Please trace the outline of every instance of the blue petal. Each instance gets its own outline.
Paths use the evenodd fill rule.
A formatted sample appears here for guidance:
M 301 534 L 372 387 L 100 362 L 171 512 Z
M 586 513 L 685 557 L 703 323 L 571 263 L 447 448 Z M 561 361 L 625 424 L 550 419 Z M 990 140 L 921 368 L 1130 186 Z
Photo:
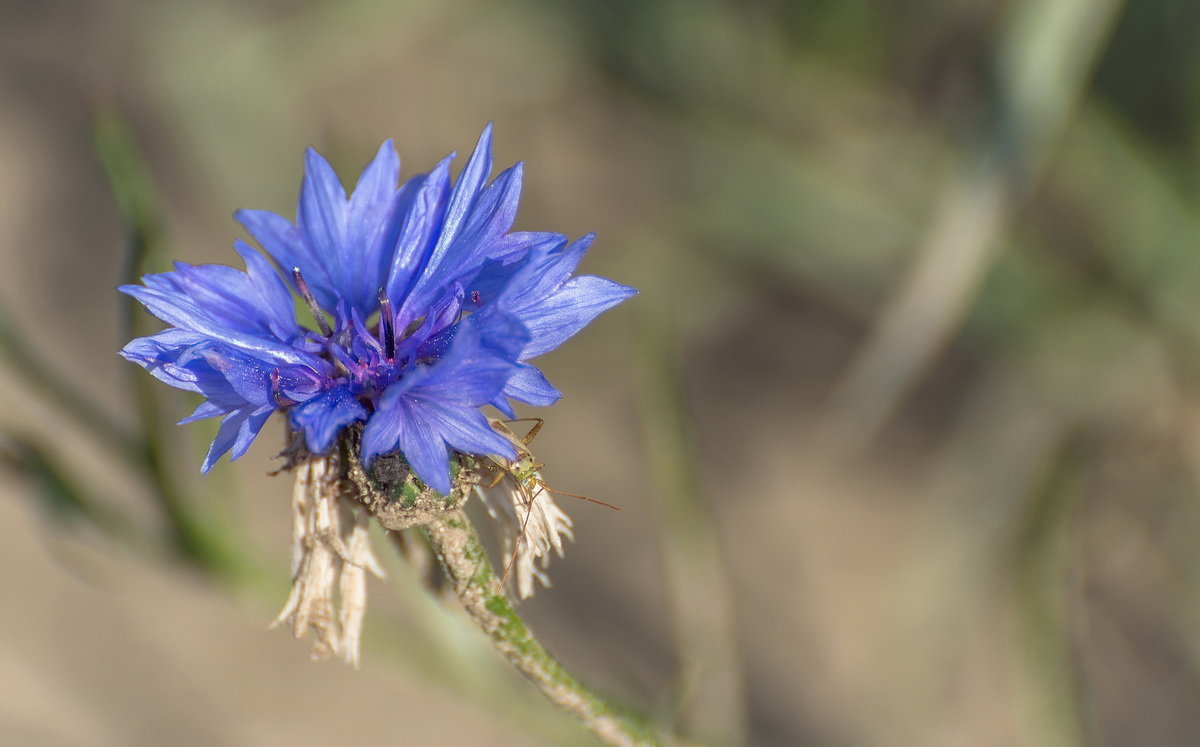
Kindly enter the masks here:
M 490 404 L 507 418 L 511 419 L 516 417 L 516 413 L 508 397 L 502 391 Z
M 290 296 L 284 287 L 273 288 L 268 284 L 273 280 L 278 285 L 278 280 L 268 268 L 252 267 L 256 274 L 244 273 L 231 267 L 216 264 L 194 266 L 177 261 L 175 271 L 144 276 L 142 280 L 147 287 L 166 296 L 190 300 L 201 313 L 223 326 L 258 337 L 273 338 L 286 343 L 300 331 L 294 320 Z M 263 278 L 259 272 L 265 268 L 269 275 Z M 281 299 L 278 290 L 284 294 Z
M 529 271 L 522 280 L 520 291 L 527 301 L 537 300 L 545 297 L 562 286 L 570 277 L 595 239 L 595 234 L 589 233 L 569 245 L 554 247 L 541 257 L 535 255 Z
M 366 166 L 357 183 L 349 202 L 347 223 L 351 231 L 369 230 L 375 227 L 380 216 L 379 210 L 387 206 L 396 191 L 399 176 L 400 162 L 394 148 L 392 140 L 388 139 L 380 146 L 374 159 Z
M 520 231 L 508 233 L 496 241 L 491 257 L 505 264 L 509 263 L 531 252 L 549 251 L 564 246 L 567 242 L 567 236 L 554 232 L 535 232 Z M 594 234 L 589 234 L 586 238 L 594 238 Z
M 262 337 L 238 328 L 220 319 L 188 297 L 176 292 L 141 286 L 123 285 L 117 289 L 137 299 L 153 314 L 167 323 L 185 330 L 202 334 L 228 344 L 284 362 L 298 364 L 313 363 L 312 357 L 276 340 Z
M 347 386 L 339 386 L 290 409 L 288 413 L 291 426 L 296 430 L 304 430 L 308 450 L 315 454 L 325 453 L 333 444 L 339 431 L 344 427 L 354 422 L 366 420 L 368 415 L 367 410 L 353 394 Z
M 495 295 L 495 299 L 489 306 L 482 293 L 476 291 L 485 306 L 479 313 L 484 316 L 494 312 L 504 312 L 517 317 L 528 329 L 532 340 L 520 355 L 522 361 L 552 350 L 585 326 L 600 313 L 636 293 L 634 289 L 601 278 L 586 276 L 568 280 L 594 238 L 590 233 L 567 247 L 546 242 L 534 245 L 524 259 L 507 268 L 488 265 L 472 283 Z M 499 285 L 500 291 L 491 290 Z
M 319 303 L 326 309 L 334 309 L 337 299 L 333 281 L 320 258 L 313 255 L 312 250 L 302 238 L 298 230 L 285 218 L 269 211 L 244 209 L 235 212 L 235 217 L 278 264 L 290 284 L 292 269 L 299 268 Z
M 249 416 L 250 410 L 239 410 L 230 413 L 222 420 L 216 436 L 211 444 L 201 467 L 201 472 L 207 474 L 221 457 L 231 449 L 236 439 L 240 428 Z
M 347 215 L 346 258 L 354 267 L 349 275 L 349 284 L 343 291 L 352 308 L 368 316 L 377 306 L 379 292 L 384 286 L 394 248 L 405 217 L 403 210 L 409 206 L 415 188 L 406 187 L 402 194 L 397 191 L 400 163 L 391 140 L 387 140 L 379 149 L 376 156 L 363 172 L 349 201 Z
M 463 284 L 468 291 L 471 304 L 476 307 L 482 307 L 496 300 L 517 276 L 525 271 L 530 261 L 537 257 L 544 256 L 554 250 L 563 248 L 567 243 L 567 237 L 554 233 L 519 232 L 507 235 L 497 245 L 496 257 L 486 261 L 471 279 Z
M 175 366 L 175 362 L 184 351 L 192 346 L 210 340 L 205 336 L 192 332 L 171 328 L 148 337 L 136 338 L 128 343 L 118 354 L 124 358 L 141 366 L 158 379 L 172 386 L 189 391 L 199 392 L 195 373 Z
M 257 306 L 264 312 L 264 318 L 273 334 L 282 341 L 290 342 L 304 333 L 296 320 L 293 297 L 288 287 L 261 254 L 241 240 L 236 240 L 234 245 L 235 249 L 245 262 L 249 279 L 259 302 Z
M 407 422 L 407 415 L 402 401 L 392 399 L 387 406 L 377 406 L 375 412 L 370 415 L 363 431 L 361 445 L 361 458 L 364 464 L 368 465 L 378 456 L 398 451 L 404 428 L 416 427 Z
M 460 230 L 455 235 L 445 231 L 442 238 L 447 244 L 444 254 L 438 257 L 441 274 L 462 273 L 465 268 L 477 266 L 479 257 L 491 251 L 512 225 L 516 215 L 522 184 L 523 164 L 519 163 L 503 172 L 479 196 Z M 512 247 L 505 245 L 505 252 L 511 253 Z
M 217 435 L 210 447 L 201 469 L 202 473 L 209 472 L 222 455 L 232 450 L 231 461 L 235 460 L 245 453 L 269 417 L 273 410 L 269 408 L 254 409 L 246 408 L 229 413 L 219 426 Z
M 170 329 L 150 337 L 133 339 L 121 352 L 122 356 L 142 366 L 158 379 L 178 388 L 201 393 L 223 413 L 248 406 L 275 408 L 274 397 L 278 393 L 292 401 L 304 401 L 320 390 L 321 375 L 304 366 L 280 365 L 193 333 Z M 203 407 L 185 421 L 219 414 Z
M 535 406 L 548 406 L 554 404 L 562 397 L 562 393 L 551 385 L 540 370 L 528 364 L 523 364 L 510 379 L 503 390 L 502 396 Z
M 461 228 L 453 232 L 448 228 L 444 229 L 422 275 L 405 300 L 405 309 L 421 308 L 448 283 L 469 278 L 477 274 L 478 268 L 500 251 L 511 257 L 514 248 L 510 245 L 500 245 L 499 241 L 511 226 L 515 216 L 521 181 L 521 163 L 503 172 L 477 199 Z
M 262 211 L 241 210 L 235 215 L 274 259 L 289 278 L 293 269 L 298 268 L 321 306 L 327 311 L 334 312 L 339 301 L 345 301 L 348 307 L 368 316 L 378 307 L 378 290 L 384 286 L 392 252 L 412 198 L 413 189 L 397 191 L 399 161 L 391 141 L 386 141 L 363 171 L 349 199 L 338 177 L 327 161 L 311 148 L 306 153 L 305 175 L 298 204 L 296 227 L 280 216 Z
M 399 308 L 401 317 L 409 320 L 421 317 L 420 311 L 451 282 L 463 282 L 477 274 L 480 266 L 490 259 L 515 260 L 525 248 L 518 242 L 505 241 L 505 235 L 515 218 L 521 186 L 523 166 L 519 163 L 504 171 L 488 187 L 484 187 L 492 165 L 490 124 L 482 135 L 468 163 L 456 181 L 442 216 L 436 216 L 430 211 L 421 211 L 433 233 L 405 231 L 388 284 L 389 296 Z M 424 252 L 416 251 L 418 245 L 426 248 Z M 433 238 L 432 246 L 424 242 Z
M 274 406 L 270 374 L 274 368 L 271 364 L 241 353 L 226 346 L 209 343 L 195 346 L 187 350 L 177 360 L 177 365 L 196 374 L 196 382 L 203 394 L 214 403 L 233 407 L 251 405 L 258 407 Z
M 270 361 L 260 359 L 234 348 L 214 342 L 204 342 L 178 351 L 167 365 L 178 378 L 190 377 L 189 385 L 226 411 L 248 406 L 276 408 L 276 394 L 293 401 L 305 401 L 320 392 L 322 377 L 310 369 L 299 366 L 279 366 Z
M 567 246 L 565 239 L 557 243 L 540 242 L 533 245 L 529 253 L 520 261 L 515 264 L 510 278 L 496 295 L 496 305 L 508 312 L 520 314 L 526 309 L 537 305 L 559 289 L 569 278 L 595 237 L 592 233 Z
M 456 322 L 464 306 L 465 292 L 460 284 L 454 283 L 446 290 L 444 295 L 429 307 L 429 311 L 420 327 L 404 341 L 397 351 L 397 357 L 413 356 L 418 359 L 439 358 L 447 351 L 457 331 Z
M 238 459 L 246 453 L 254 440 L 274 411 L 273 407 L 267 406 L 253 411 L 239 428 L 237 436 L 230 453 L 230 460 L 233 461 Z
M 431 429 L 451 447 L 463 453 L 502 455 L 509 459 L 516 459 L 515 450 L 511 442 L 493 429 L 488 420 L 477 408 L 464 408 L 436 401 L 418 401 L 409 404 L 412 409 L 419 412 L 423 419 L 430 424 Z M 418 476 L 424 478 L 419 471 Z
M 413 396 L 436 398 L 477 407 L 491 402 L 517 368 L 516 357 L 529 338 L 523 326 L 512 317 L 496 314 L 478 322 L 472 317 L 460 324 L 446 354 L 435 364 L 425 369 L 421 377 L 407 376 L 391 386 L 381 397 L 381 407 L 388 398 L 408 392 Z
M 428 486 L 440 493 L 445 494 L 450 493 L 449 452 L 444 440 L 433 431 L 429 420 L 421 416 L 420 410 L 411 403 L 399 398 L 390 408 L 377 410 L 364 428 L 362 444 L 362 456 L 364 463 L 368 464 L 378 455 L 399 450 L 418 477 Z
M 492 167 L 492 151 L 491 147 L 493 126 L 490 122 L 483 131 L 467 164 L 458 178 L 450 198 L 439 244 L 443 251 L 456 236 L 464 223 Z
M 348 207 L 344 189 L 332 167 L 313 148 L 306 150 L 306 165 L 297 212 L 296 224 L 301 236 L 311 249 L 311 255 L 323 265 L 332 283 L 331 290 L 340 298 L 345 298 L 344 292 L 348 285 L 347 278 L 358 269 L 355 257 L 347 256 L 344 250 Z
M 405 207 L 403 224 L 400 230 L 385 286 L 388 295 L 394 304 L 402 306 L 427 265 L 442 223 L 450 190 L 449 168 L 453 155 L 441 161 L 435 169 L 427 175 L 415 177 L 405 184 L 405 190 L 411 190 L 411 201 Z
M 193 412 L 193 413 L 177 422 L 177 425 L 181 425 L 227 414 L 227 410 L 212 402 L 206 400 L 199 405 Z
M 450 492 L 449 447 L 466 453 L 502 455 L 510 459 L 517 457 L 512 444 L 493 430 L 488 421 L 476 407 L 433 399 L 411 396 L 394 398 L 386 407 L 381 407 L 369 420 L 363 434 L 362 451 L 364 462 L 369 463 L 375 456 L 399 450 L 415 473 L 426 485 L 443 494 Z
M 583 328 L 602 312 L 637 294 L 637 290 L 604 278 L 593 276 L 580 276 L 568 281 L 554 294 L 535 306 L 526 309 L 517 315 L 530 332 L 531 341 L 521 353 L 521 360 L 533 358 L 556 348 Z
M 512 445 L 493 431 L 477 408 L 495 400 L 517 367 L 515 356 L 528 338 L 520 324 L 512 319 L 496 315 L 482 331 L 468 320 L 461 325 L 446 355 L 434 365 L 411 370 L 382 394 L 363 434 L 363 460 L 368 462 L 378 455 L 399 450 L 420 478 L 434 489 L 444 493 L 449 490 L 447 445 L 469 453 L 501 454 L 515 459 Z

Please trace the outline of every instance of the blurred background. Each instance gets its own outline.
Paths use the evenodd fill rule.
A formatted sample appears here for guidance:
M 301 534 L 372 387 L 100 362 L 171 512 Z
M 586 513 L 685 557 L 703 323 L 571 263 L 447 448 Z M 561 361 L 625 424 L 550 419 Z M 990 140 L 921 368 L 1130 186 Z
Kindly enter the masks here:
M 1200 733 L 1200 51 L 1200 5 L 1186 0 L 920 0 L 471 2 L 0 1 L 0 354 L 0 741 L 9 744 L 590 744 L 589 737 L 505 667 L 470 626 L 420 589 L 416 576 L 382 545 L 391 577 L 372 586 L 363 670 L 308 662 L 308 645 L 265 627 L 287 595 L 289 478 L 267 476 L 283 427 L 273 422 L 245 459 L 197 476 L 211 428 L 169 426 L 195 404 L 114 355 L 130 336 L 159 328 L 112 290 L 138 269 L 165 270 L 170 260 L 233 263 L 234 208 L 267 208 L 292 217 L 305 145 L 317 146 L 351 182 L 382 140 L 394 137 L 408 175 L 429 169 L 447 151 L 468 152 L 485 122 L 495 121 L 498 166 L 527 162 L 519 229 L 600 234 L 582 269 L 639 287 L 643 294 L 608 314 L 541 364 L 564 394 L 534 446 L 552 486 L 619 504 L 621 512 L 570 501 L 578 539 L 553 567 L 555 585 L 522 606 L 535 630 L 578 676 L 697 743 L 785 745 L 1187 745 Z

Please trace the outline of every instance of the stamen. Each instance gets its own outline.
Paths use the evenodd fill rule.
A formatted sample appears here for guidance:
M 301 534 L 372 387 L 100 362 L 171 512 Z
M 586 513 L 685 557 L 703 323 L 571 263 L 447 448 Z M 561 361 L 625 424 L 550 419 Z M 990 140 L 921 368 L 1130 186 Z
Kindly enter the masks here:
M 477 306 L 482 306 L 482 301 L 480 293 L 476 290 L 472 290 L 470 295 L 473 303 Z
M 282 393 L 282 389 L 280 383 L 280 374 L 278 369 L 275 369 L 270 372 L 269 378 L 273 400 L 278 407 L 287 407 L 296 404 L 296 401 L 292 400 Z
M 380 307 L 380 330 L 383 336 L 382 343 L 384 347 L 385 355 L 389 360 L 395 357 L 395 331 L 394 327 L 395 321 L 392 305 L 384 289 L 378 290 Z
M 299 267 L 294 267 L 292 270 L 293 279 L 298 291 L 305 302 L 316 321 L 322 333 L 327 337 L 331 336 L 333 332 L 326 321 L 324 312 L 318 304 L 309 286 L 303 277 Z
M 378 335 L 373 335 L 363 322 L 362 316 L 356 308 L 351 313 L 351 318 L 350 325 L 353 329 L 354 335 L 351 345 L 351 350 L 358 350 L 353 343 L 359 343 L 367 346 L 379 357 L 383 357 L 385 354 L 382 343 L 377 339 Z
M 343 375 L 349 376 L 353 372 L 357 372 L 361 371 L 363 367 L 362 363 L 353 357 L 339 345 L 329 345 L 329 352 L 333 357 L 333 361 L 335 368 Z

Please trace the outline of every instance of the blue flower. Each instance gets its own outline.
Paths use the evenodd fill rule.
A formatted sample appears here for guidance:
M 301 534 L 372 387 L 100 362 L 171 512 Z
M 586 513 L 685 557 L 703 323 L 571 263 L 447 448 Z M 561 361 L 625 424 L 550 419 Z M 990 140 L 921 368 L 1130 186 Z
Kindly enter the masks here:
M 444 494 L 450 490 L 449 459 L 452 452 L 516 458 L 512 444 L 493 430 L 480 408 L 490 404 L 511 416 L 513 401 L 547 406 L 562 396 L 529 360 L 560 346 L 602 312 L 637 292 L 605 278 L 572 275 L 593 236 L 573 242 L 554 232 L 511 232 L 521 188 L 522 166 L 519 162 L 488 183 L 492 164 L 490 124 L 456 181 L 450 178 L 451 157 L 398 186 L 399 160 L 390 141 L 383 144 L 349 196 L 329 164 L 310 148 L 295 223 L 267 211 L 241 210 L 235 215 L 268 256 L 240 241 L 234 244 L 247 269 L 177 263 L 174 271 L 145 276 L 141 284 L 120 287 L 171 327 L 153 335 L 131 341 L 120 353 L 169 385 L 202 394 L 205 400 L 184 422 L 219 416 L 223 419 L 202 467 L 206 473 L 226 452 L 235 460 L 245 453 L 272 412 L 282 411 L 314 455 L 330 451 L 344 427 L 361 422 L 363 461 L 398 450 L 423 482 Z M 300 296 L 312 317 L 308 325 L 297 319 L 293 293 Z

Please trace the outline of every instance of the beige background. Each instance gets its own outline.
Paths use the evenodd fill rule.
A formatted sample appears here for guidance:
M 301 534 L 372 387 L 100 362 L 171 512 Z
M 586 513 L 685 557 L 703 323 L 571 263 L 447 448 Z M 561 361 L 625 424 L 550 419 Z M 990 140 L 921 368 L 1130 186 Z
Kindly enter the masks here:
M 93 114 L 119 112 L 142 149 L 159 198 L 167 255 L 191 262 L 232 262 L 236 207 L 292 212 L 305 145 L 316 145 L 350 181 L 384 138 L 394 137 L 408 175 L 470 148 L 485 122 L 495 121 L 498 166 L 526 161 L 520 228 L 600 234 L 583 268 L 643 289 L 543 363 L 565 396 L 534 445 L 553 486 L 620 504 L 622 512 L 569 503 L 579 539 L 554 570 L 555 585 L 524 607 L 534 627 L 571 668 L 601 689 L 716 743 L 865 745 L 1191 744 L 1200 726 L 1197 463 L 1197 261 L 1195 44 L 1175 33 L 1197 20 L 1188 3 L 922 1 L 903 12 L 883 3 L 602 3 L 104 2 L 0 3 L 0 305 L 46 362 L 128 427 L 135 423 L 132 383 L 143 374 L 118 359 L 124 230 L 92 143 Z M 164 530 L 144 484 L 8 366 L 0 381 L 0 432 L 42 444 L 92 496 L 131 515 L 146 543 L 123 543 L 45 512 L 35 481 L 15 469 L 0 474 L 0 744 L 587 744 L 589 739 L 503 667 L 462 621 L 422 596 L 392 555 L 390 582 L 373 584 L 363 671 L 308 662 L 306 646 L 266 627 L 286 593 L 288 480 L 266 477 L 283 427 L 272 423 L 247 458 L 198 479 L 205 427 L 171 429 L 170 454 L 197 510 L 222 522 L 255 566 L 236 593 L 155 552 Z M 899 318 L 872 377 L 853 379 L 867 344 Z M 908 317 L 893 302 L 914 275 L 925 278 Z M 179 416 L 190 403 L 162 387 L 167 415 Z M 978 277 L 962 268 L 980 246 Z M 930 354 L 909 365 L 933 330 Z

